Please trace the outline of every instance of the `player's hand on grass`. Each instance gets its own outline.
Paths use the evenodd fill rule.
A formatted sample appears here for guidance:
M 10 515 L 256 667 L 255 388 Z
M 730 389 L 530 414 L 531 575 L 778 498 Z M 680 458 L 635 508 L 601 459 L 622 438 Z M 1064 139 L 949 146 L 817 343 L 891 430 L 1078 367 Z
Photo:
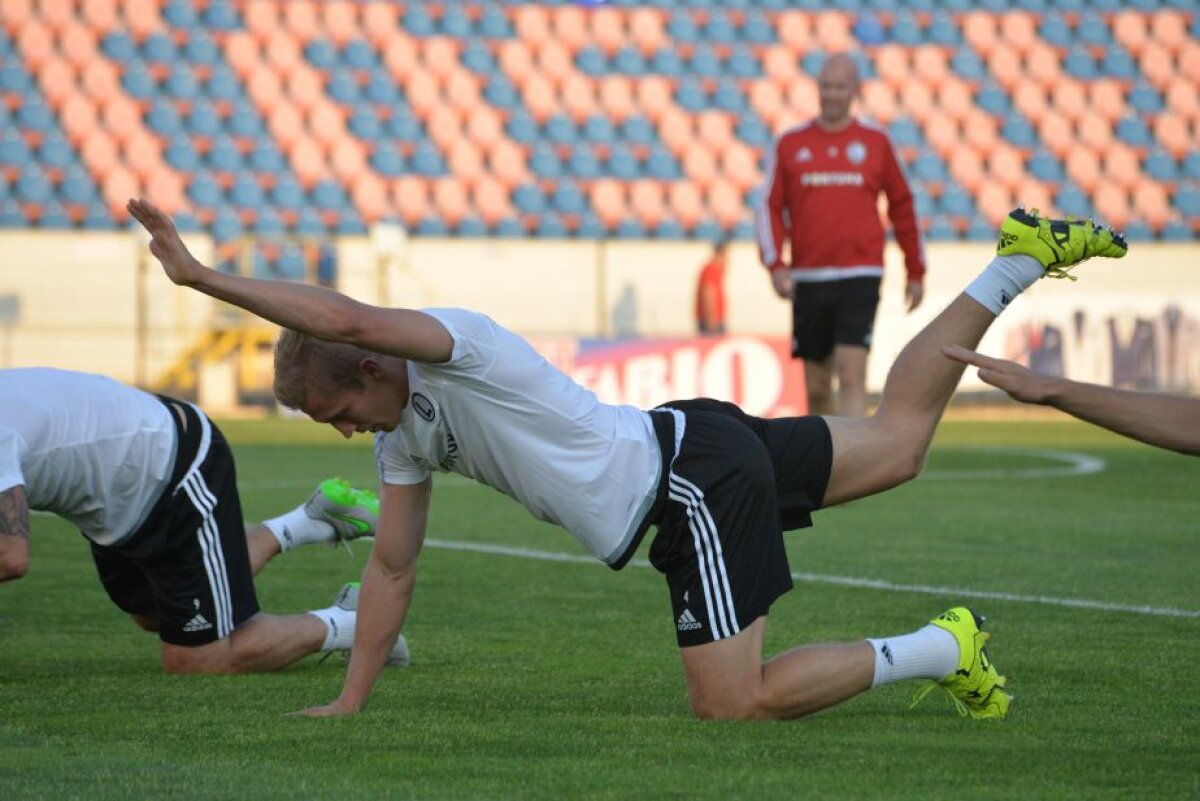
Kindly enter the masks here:
M 176 284 L 186 286 L 194 284 L 208 269 L 196 259 L 192 255 L 183 242 L 170 218 L 148 201 L 141 199 L 131 199 L 127 205 L 127 210 L 145 229 L 151 236 L 150 251 L 160 262 L 170 280 Z
M 351 715 L 360 712 L 358 708 L 351 707 L 342 705 L 338 700 L 326 705 L 308 708 L 289 713 L 289 716 L 312 717 L 327 717 Z
M 1012 361 L 985 356 L 961 346 L 942 347 L 942 352 L 947 358 L 979 368 L 977 374 L 981 380 L 1004 391 L 1015 399 L 1026 403 L 1043 404 L 1048 402 L 1054 391 L 1058 379 L 1036 373 Z

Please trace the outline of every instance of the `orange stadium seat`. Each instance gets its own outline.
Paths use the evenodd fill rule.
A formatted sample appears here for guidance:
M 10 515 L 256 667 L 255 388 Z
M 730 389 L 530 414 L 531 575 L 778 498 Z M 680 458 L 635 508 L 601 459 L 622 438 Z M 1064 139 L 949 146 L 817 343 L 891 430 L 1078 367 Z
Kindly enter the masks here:
M 1100 221 L 1122 231 L 1128 224 L 1132 216 L 1128 196 L 1126 192 L 1118 187 L 1107 184 L 1101 184 L 1096 190 L 1093 199 L 1093 204 Z
M 237 75 L 245 80 L 249 76 L 255 76 L 261 69 L 262 57 L 260 45 L 251 34 L 241 31 L 234 31 L 227 34 L 224 44 L 224 54 L 226 60 Z
M 283 30 L 273 30 L 265 37 L 264 51 L 267 62 L 284 75 L 303 69 L 309 69 L 301 52 L 298 40 L 289 33 Z
M 862 105 L 867 116 L 885 125 L 890 124 L 897 114 L 897 105 L 895 92 L 892 87 L 883 81 L 871 79 L 864 82 L 861 92 Z
M 884 44 L 877 48 L 874 55 L 874 64 L 876 72 L 881 80 L 894 89 L 902 88 L 908 81 L 911 73 L 911 57 L 914 50 L 897 44 Z
M 918 122 L 922 122 L 928 119 L 933 112 L 934 106 L 933 94 L 931 88 L 922 83 L 913 81 L 909 83 L 900 90 L 899 95 L 900 100 L 908 115 Z M 819 98 L 814 87 L 814 105 L 805 116 L 815 116 L 819 107 Z
M 464 116 L 467 137 L 486 151 L 490 151 L 494 147 L 504 138 L 503 120 L 500 112 L 490 106 L 484 105 L 479 105 Z
M 384 2 L 382 3 L 367 3 L 362 5 L 362 28 L 366 38 L 378 48 L 382 48 L 398 37 L 408 37 L 398 23 L 399 8 L 397 4 Z
M 93 102 L 103 104 L 119 94 L 123 94 L 120 88 L 117 69 L 109 60 L 97 60 L 81 73 L 82 89 Z
M 947 53 L 945 49 L 938 46 L 925 45 L 914 48 L 912 61 L 913 71 L 917 78 L 927 83 L 937 90 L 950 75 Z
M 166 168 L 162 160 L 161 145 L 158 138 L 148 132 L 143 128 L 139 128 L 131 133 L 123 143 L 121 148 L 125 164 L 143 181 L 156 172 Z
M 671 82 L 663 76 L 647 75 L 636 81 L 634 86 L 636 103 L 639 112 L 653 122 L 657 122 L 666 110 L 674 107 Z
M 1054 206 L 1052 189 L 1046 183 L 1025 175 L 1017 184 L 1012 197 L 1015 204 L 1022 204 L 1031 209 L 1035 208 L 1048 215 L 1059 216 L 1059 212 Z
M 478 79 L 470 72 L 461 68 L 456 68 L 448 77 L 445 83 L 445 92 L 447 100 L 452 107 L 461 114 L 473 113 L 483 108 L 490 108 L 482 101 Z
M 70 0 L 38 0 L 38 14 L 41 20 L 45 23 L 54 31 L 61 31 L 66 25 L 74 20 L 74 3 Z
M 282 7 L 283 17 L 283 25 L 301 44 L 305 44 L 313 39 L 322 35 L 322 27 L 316 3 L 312 0 L 290 0 Z
M 1175 217 L 1171 202 L 1166 189 L 1162 183 L 1142 178 L 1135 185 L 1132 190 L 1133 210 L 1136 216 L 1140 218 L 1154 230 L 1159 230 Z
M 1175 53 L 1191 40 L 1187 27 L 1188 23 L 1182 12 L 1176 9 L 1160 9 L 1150 15 L 1150 28 L 1153 38 L 1160 44 L 1166 47 L 1170 52 Z
M 1175 77 L 1169 83 L 1166 89 L 1165 96 L 1166 106 L 1169 111 L 1193 122 L 1193 126 L 1200 118 L 1200 102 L 1196 82 L 1183 77 Z
M 1042 42 L 1037 42 L 1029 48 L 1024 57 L 1024 79 L 1037 81 L 1053 92 L 1062 80 L 1066 80 L 1061 68 L 1061 60 L 1057 51 L 1049 45 Z
M 1167 86 L 1175 75 L 1175 70 L 1170 52 L 1163 46 L 1152 40 L 1146 44 L 1138 58 L 1138 63 L 1141 73 L 1150 83 L 1161 91 Z
M 302 135 L 293 142 L 288 150 L 289 160 L 293 171 L 302 186 L 309 188 L 318 181 L 327 177 L 328 171 L 323 150 L 320 144 L 310 137 Z
M 1015 205 L 1011 193 L 1006 188 L 994 183 L 988 182 L 981 186 L 976 195 L 976 203 L 980 213 L 991 225 L 999 225 Z
M 626 37 L 625 30 L 625 16 L 623 10 L 606 6 L 600 6 L 591 11 L 590 26 L 593 40 L 600 49 L 607 55 L 611 56 L 625 44 Z
M 165 26 L 161 20 L 158 0 L 124 0 L 122 7 L 124 23 L 129 32 L 135 39 L 140 41 L 150 34 L 164 30 Z
M 427 70 L 441 81 L 445 81 L 453 71 L 459 69 L 458 54 L 459 46 L 457 41 L 450 37 L 436 36 L 424 40 L 421 50 L 422 62 Z
M 513 214 L 512 208 L 509 202 L 507 187 L 492 177 L 484 176 L 474 187 L 472 194 L 475 208 L 484 222 L 490 226 Z
M 997 183 L 1010 190 L 1015 190 L 1025 177 L 1024 159 L 1017 149 L 1006 143 L 998 143 L 987 157 L 988 173 L 989 182 Z
M 694 141 L 690 147 L 682 154 L 682 167 L 684 175 L 701 189 L 708 189 L 717 178 L 717 162 L 713 151 L 703 141 Z
M 64 133 L 70 142 L 77 146 L 85 136 L 97 127 L 97 114 L 95 106 L 87 97 L 76 89 L 72 90 L 65 98 L 59 111 L 59 117 Z
M 359 178 L 349 185 L 351 201 L 362 218 L 368 225 L 372 225 L 391 213 L 392 207 L 388 199 L 387 182 L 382 178 L 370 172 L 365 172 Z
M 147 176 L 143 181 L 146 193 L 151 201 L 168 214 L 175 214 L 183 208 L 186 202 L 184 180 L 177 172 L 164 167 Z
M 111 98 L 101 106 L 101 121 L 105 129 L 119 141 L 124 142 L 136 131 L 142 129 L 140 108 L 134 101 L 122 94 Z
M 590 36 L 588 29 L 588 21 L 584 9 L 577 5 L 563 5 L 553 9 L 551 13 L 550 26 L 553 34 L 542 41 L 557 41 L 567 48 L 569 52 L 575 52 L 588 43 Z
M 796 54 L 785 46 L 772 44 L 763 46 L 760 52 L 760 58 L 764 74 L 767 80 L 786 85 L 798 75 L 800 70 Z M 756 80 L 755 84 L 763 82 Z
M 787 100 L 790 111 L 800 119 L 806 120 L 815 117 L 819 110 L 819 95 L 815 79 L 806 75 L 799 76 L 787 89 Z
M 716 180 L 707 192 L 708 207 L 713 217 L 724 228 L 729 229 L 747 216 L 746 209 L 741 193 L 731 182 Z
M 1196 142 L 1194 136 L 1196 129 L 1191 128 L 1183 117 L 1169 111 L 1158 115 L 1153 121 L 1153 132 L 1157 142 L 1177 159 L 1181 159 L 1196 149 Z
M 534 74 L 526 79 L 521 89 L 522 96 L 526 108 L 533 117 L 539 124 L 543 123 L 551 116 L 558 112 L 559 106 L 553 85 L 548 79 L 540 75 Z
M 16 38 L 17 50 L 31 72 L 36 72 L 50 58 L 54 55 L 53 35 L 50 29 L 38 19 L 33 19 L 24 25 L 20 30 Z
M 992 76 L 1001 87 L 1009 92 L 1024 78 L 1024 70 L 1021 59 L 1016 50 L 1001 42 L 995 44 L 987 50 L 986 65 Z
M 1043 146 L 1057 157 L 1061 159 L 1075 144 L 1074 128 L 1069 121 L 1058 112 L 1053 110 L 1048 110 L 1036 124 L 1038 136 Z
M 983 161 L 981 156 L 974 150 L 967 148 L 957 148 L 949 155 L 948 166 L 951 175 L 964 189 L 973 194 L 977 192 L 983 183 L 984 175 Z
M 550 37 L 550 14 L 547 8 L 539 4 L 523 4 L 513 7 L 512 11 L 514 30 L 520 39 L 530 44 L 537 44 Z
M 432 184 L 433 206 L 439 216 L 450 226 L 457 226 L 468 214 L 470 205 L 465 184 L 452 177 L 441 177 L 433 180 Z
M 962 146 L 962 134 L 958 123 L 948 115 L 938 114 L 931 114 L 926 118 L 923 130 L 926 142 L 943 160 Z
M 691 230 L 700 222 L 704 214 L 702 197 L 699 188 L 694 184 L 687 181 L 676 181 L 669 184 L 668 191 L 668 198 L 673 217 L 681 223 L 685 229 Z
M 677 157 L 681 157 L 686 150 L 691 146 L 695 138 L 692 116 L 680 109 L 672 107 L 661 116 L 658 123 L 658 129 L 659 137 L 667 149 Z
M 1115 184 L 1124 190 L 1130 191 L 1144 179 L 1141 172 L 1140 161 L 1136 151 L 1129 146 L 1115 141 L 1102 156 L 1103 169 L 1107 180 Z
M 507 40 L 500 45 L 498 53 L 499 66 L 515 85 L 521 86 L 536 73 L 533 57 L 533 50 L 530 45 L 520 40 Z
M 739 141 L 735 141 L 726 149 L 720 153 L 720 167 L 722 175 L 729 181 L 743 192 L 747 192 L 761 184 L 762 176 L 758 168 L 758 155 L 754 148 Z
M 561 83 L 563 79 L 575 71 L 572 55 L 565 44 L 554 39 L 548 39 L 539 43 L 535 49 L 535 58 L 536 68 L 557 83 Z
M 259 68 L 249 76 L 246 87 L 249 96 L 258 108 L 268 118 L 278 108 L 283 105 L 292 105 L 284 100 L 282 82 L 279 76 L 275 71 L 265 68 Z
M 617 123 L 622 123 L 626 119 L 634 114 L 635 110 L 633 83 L 628 77 L 619 75 L 608 75 L 600 78 L 598 92 L 600 104 L 607 116 Z
M 25 26 L 33 16 L 33 0 L 0 0 L 0 21 L 7 32 L 11 34 Z
M 1013 47 L 1021 54 L 1025 54 L 1034 44 L 1039 42 L 1040 38 L 1037 33 L 1037 17 L 1029 12 L 1013 10 L 1000 15 L 998 33 L 1000 38 Z
M 1102 154 L 1107 151 L 1113 143 L 1114 139 L 1112 126 L 1096 115 L 1085 115 L 1079 121 L 1077 128 L 1077 135 L 1080 143 L 1093 149 L 1098 153 Z
M 329 161 L 332 173 L 343 185 L 352 185 L 369 175 L 373 176 L 367 166 L 367 158 L 363 144 L 346 134 L 331 143 Z
M 93 175 L 101 179 L 111 171 L 118 163 L 118 150 L 116 141 L 104 130 L 100 128 L 95 128 L 84 136 L 80 150 L 80 155 L 84 164 Z
M 448 165 L 451 175 L 468 186 L 472 186 L 479 181 L 484 174 L 484 161 L 483 156 L 479 148 L 469 140 L 463 139 L 453 144 L 448 150 Z
M 358 26 L 357 13 L 360 7 L 372 5 L 390 5 L 372 3 L 364 4 L 347 0 L 323 0 L 320 5 L 321 13 L 322 31 L 340 47 L 353 39 L 361 38 L 362 33 Z
M 37 75 L 38 81 L 43 95 L 50 106 L 56 110 L 60 108 L 66 100 L 77 92 L 75 80 L 75 69 L 63 59 L 55 57 L 47 61 Z
M 1136 57 L 1140 54 L 1150 38 L 1148 28 L 1146 15 L 1140 11 L 1132 9 L 1126 9 L 1116 12 L 1112 17 L 1110 27 L 1115 41 Z
M 403 222 L 410 227 L 414 227 L 423 218 L 429 215 L 432 211 L 430 203 L 428 181 L 423 177 L 412 175 L 404 175 L 392 181 L 390 195 L 393 205 Z
M 1067 155 L 1064 164 L 1067 176 L 1086 193 L 1091 194 L 1097 189 L 1101 179 L 1100 161 L 1095 151 L 1082 147 L 1073 147 Z
M 456 142 L 464 139 L 462 120 L 457 112 L 448 106 L 444 105 L 438 105 L 431 110 L 426 121 L 426 127 L 430 140 L 440 149 L 445 151 Z
M 72 22 L 62 28 L 59 37 L 59 52 L 72 64 L 81 69 L 90 65 L 97 57 L 97 44 L 95 32 L 80 23 Z
M 984 58 L 988 57 L 999 40 L 997 17 L 988 11 L 971 11 L 964 14 L 961 18 L 960 24 L 965 42 Z
M 246 29 L 260 41 L 265 43 L 281 27 L 280 10 L 279 5 L 273 0 L 254 0 L 256 1 L 244 4 L 242 8 L 242 17 Z
M 1123 89 L 1119 81 L 1109 78 L 1101 78 L 1087 83 L 1089 99 L 1089 106 L 1093 112 L 1112 123 L 1124 117 L 1128 112 Z
M 666 202 L 664 188 L 659 181 L 651 179 L 638 179 L 631 184 L 630 191 L 630 208 L 636 218 L 648 229 L 652 229 L 658 226 L 667 216 Z
M 1083 84 L 1076 80 L 1064 77 L 1056 83 L 1050 95 L 1056 109 L 1065 117 L 1074 122 L 1080 120 L 1089 110 L 1088 99 Z M 1086 114 L 1090 117 L 1096 115 Z
M 304 134 L 304 117 L 298 108 L 290 104 L 276 104 L 267 115 L 268 128 L 272 137 L 281 148 L 288 151 Z
M 776 121 L 784 111 L 786 105 L 783 92 L 779 83 L 769 80 L 760 80 L 751 84 L 749 91 L 749 106 L 764 122 L 769 127 L 773 127 Z
M 639 7 L 629 10 L 629 32 L 632 43 L 644 56 L 648 56 L 669 45 L 669 41 L 665 29 L 663 15 L 658 9 L 646 7 Z
M 560 91 L 561 102 L 564 109 L 576 123 L 580 123 L 589 116 L 597 112 L 598 106 L 596 86 L 592 79 L 572 69 L 561 82 Z
M 1200 43 L 1193 41 L 1188 41 L 1181 49 L 1178 56 L 1179 71 L 1181 76 L 1195 83 L 1200 83 Z
M 605 228 L 610 229 L 615 228 L 618 223 L 627 216 L 624 187 L 621 182 L 610 178 L 602 178 L 593 182 L 588 192 L 593 210 Z
M 389 37 L 384 46 L 382 60 L 390 75 L 399 82 L 406 82 L 419 67 L 418 50 L 415 40 L 401 32 L 397 32 L 393 37 Z M 375 7 L 381 4 L 371 4 Z
M 436 79 L 430 74 L 417 70 L 409 76 L 405 88 L 409 104 L 418 118 L 423 120 L 428 117 L 432 110 L 441 104 L 441 94 Z
M 699 113 L 696 117 L 696 129 L 698 138 L 712 150 L 718 153 L 725 151 L 735 143 L 734 128 L 731 115 L 726 112 L 711 109 Z
M 823 11 L 817 13 L 814 24 L 814 32 L 817 44 L 827 52 L 844 52 L 851 49 L 855 41 L 851 29 L 851 16 L 845 12 L 839 11 Z
M 117 0 L 83 0 L 80 4 L 80 12 L 83 22 L 100 36 L 105 35 L 117 26 Z M 3 10 L 0 10 L 0 16 L 3 16 Z
M 958 120 L 964 119 L 975 106 L 970 86 L 964 81 L 955 77 L 948 77 L 941 84 L 937 92 L 937 104 L 940 112 Z
M 120 218 L 126 217 L 125 206 L 131 197 L 141 196 L 140 183 L 131 171 L 117 165 L 105 175 L 101 183 L 101 192 L 111 214 Z
M 526 182 L 530 179 L 525 152 L 520 146 L 510 140 L 501 138 L 495 144 L 488 153 L 488 172 L 507 187 L 513 187 Z
M 801 10 L 786 10 L 777 14 L 775 20 L 775 26 L 780 43 L 789 49 L 794 57 L 808 52 L 816 46 L 813 22 L 813 17 L 809 12 Z
M 335 142 L 345 135 L 345 122 L 343 110 L 331 102 L 323 98 L 309 109 L 307 117 L 308 129 L 316 140 L 326 147 L 332 147 Z
M 975 149 L 987 158 L 1000 141 L 999 134 L 999 125 L 996 118 L 977 109 L 972 109 L 963 120 L 963 126 L 964 140 L 967 145 Z

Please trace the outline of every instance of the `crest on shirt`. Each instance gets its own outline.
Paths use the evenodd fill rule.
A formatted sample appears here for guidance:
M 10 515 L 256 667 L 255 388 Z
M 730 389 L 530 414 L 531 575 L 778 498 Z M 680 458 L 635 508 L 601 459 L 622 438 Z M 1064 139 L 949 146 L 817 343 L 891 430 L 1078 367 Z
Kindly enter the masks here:
M 436 415 L 436 410 L 433 404 L 427 397 L 420 393 L 413 393 L 411 400 L 412 408 L 421 418 L 427 422 L 432 422 Z
M 846 158 L 853 164 L 860 164 L 865 160 L 867 153 L 866 147 L 861 141 L 855 140 L 846 147 Z
M 831 158 L 837 157 L 838 153 L 838 146 L 829 146 L 827 149 L 827 156 Z
M 796 153 L 795 160 L 798 162 L 806 162 L 812 160 L 812 153 L 807 147 L 803 147 Z

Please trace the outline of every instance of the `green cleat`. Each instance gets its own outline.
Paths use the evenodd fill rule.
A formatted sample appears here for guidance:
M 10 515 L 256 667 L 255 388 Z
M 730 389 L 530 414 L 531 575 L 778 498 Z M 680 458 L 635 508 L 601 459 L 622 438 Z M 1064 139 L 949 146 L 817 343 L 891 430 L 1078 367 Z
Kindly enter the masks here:
M 366 536 L 373 536 L 379 522 L 379 502 L 377 494 L 369 490 L 354 489 L 347 481 L 340 478 L 332 478 L 321 482 L 315 492 L 305 504 L 305 512 L 309 517 L 329 523 L 334 531 L 330 541 L 331 546 Z
M 915 706 L 936 688 L 944 688 L 961 715 L 979 719 L 1003 719 L 1007 714 L 1012 698 L 1004 689 L 1007 680 L 997 672 L 984 646 L 991 634 L 982 630 L 983 618 L 965 607 L 957 607 L 947 611 L 930 622 L 951 633 L 958 642 L 960 654 L 959 669 L 939 681 L 926 681 L 915 691 L 911 707 Z
M 1110 228 L 1100 226 L 1091 220 L 1084 221 L 1071 219 L 1056 220 L 1040 217 L 1037 209 L 1028 212 L 1022 207 L 1011 211 L 1001 226 L 997 248 L 997 255 L 1005 256 L 1021 254 L 1031 256 L 1041 263 L 1048 277 L 1076 279 L 1069 272 L 1073 267 L 1094 256 L 1121 258 L 1128 252 L 1126 240 Z

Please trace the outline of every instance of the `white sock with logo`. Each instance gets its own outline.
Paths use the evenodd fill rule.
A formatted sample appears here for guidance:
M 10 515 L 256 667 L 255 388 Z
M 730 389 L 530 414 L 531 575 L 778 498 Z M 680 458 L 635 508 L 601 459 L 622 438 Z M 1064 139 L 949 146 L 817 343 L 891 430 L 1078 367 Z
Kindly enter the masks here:
M 1044 275 L 1045 270 L 1038 260 L 1029 255 L 1017 254 L 1010 256 L 996 256 L 980 275 L 965 289 L 965 293 L 996 315 L 1000 314 L 1004 308 L 1022 292 Z
M 940 680 L 957 670 L 960 656 L 957 640 L 951 633 L 937 626 L 930 624 L 910 634 L 880 639 L 867 639 L 875 651 L 875 670 L 872 687 L 887 683 L 910 679 L 927 679 Z
M 312 543 L 328 541 L 335 531 L 329 522 L 312 518 L 305 511 L 303 504 L 288 512 L 263 523 L 269 529 L 279 543 L 282 551 L 287 551 L 298 546 Z
M 333 606 L 328 608 L 307 612 L 323 622 L 327 628 L 326 638 L 321 648 L 321 652 L 349 649 L 353 644 L 356 620 L 356 611 L 343 609 L 337 606 Z

